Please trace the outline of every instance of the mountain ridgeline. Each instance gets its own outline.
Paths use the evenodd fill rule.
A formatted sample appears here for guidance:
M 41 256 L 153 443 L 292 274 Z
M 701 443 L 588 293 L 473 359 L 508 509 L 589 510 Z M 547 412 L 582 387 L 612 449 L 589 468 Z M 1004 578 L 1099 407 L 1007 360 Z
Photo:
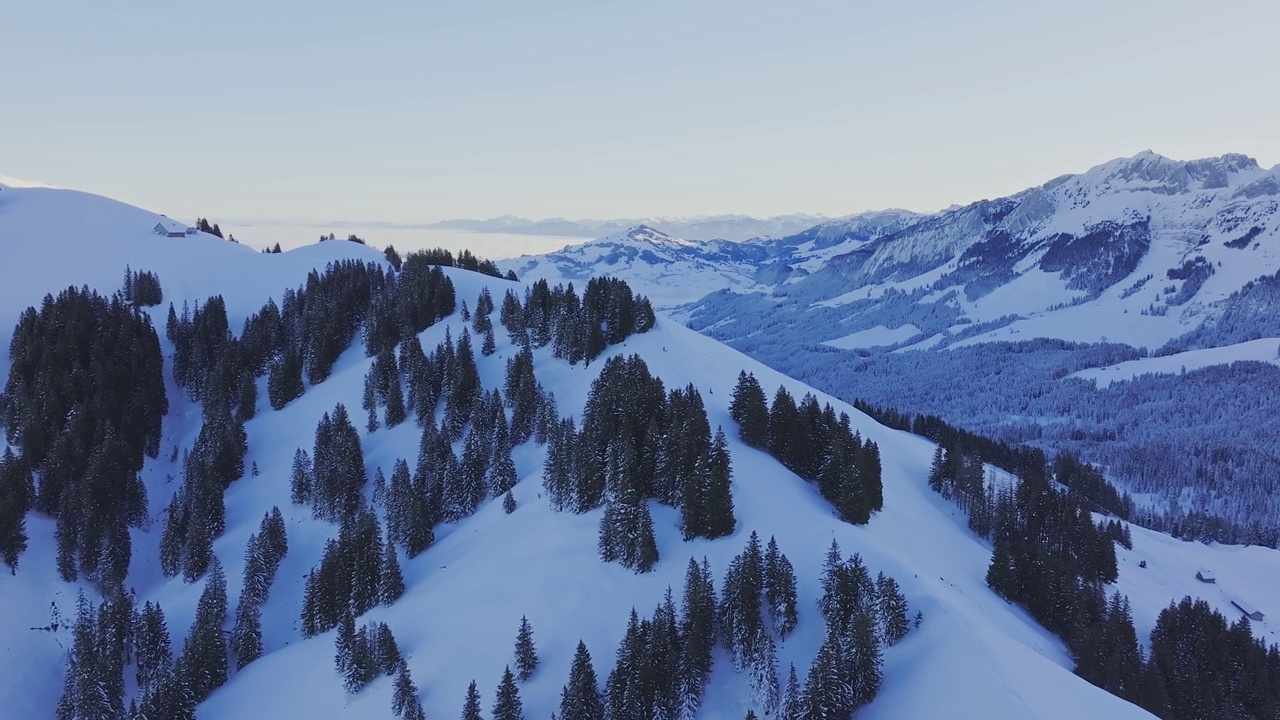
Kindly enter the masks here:
M 828 223 L 788 238 L 741 244 L 766 253 L 766 259 L 735 263 L 723 244 L 684 244 L 682 267 L 703 267 L 702 295 L 671 297 L 690 325 L 784 372 L 841 397 L 935 416 L 1002 439 L 1073 453 L 1107 468 L 1113 480 L 1146 499 L 1138 512 L 1144 524 L 1196 539 L 1274 544 L 1280 539 L 1273 483 L 1275 420 L 1270 408 L 1280 376 L 1276 363 L 1236 362 L 1236 344 L 1280 337 L 1275 279 L 1280 270 L 1280 168 L 1265 170 L 1241 154 L 1182 162 L 1143 152 L 1012 195 L 885 224 L 855 219 Z M 1183 375 L 1134 373 L 1107 384 L 1079 380 L 1074 374 L 1120 363 L 1221 347 L 1211 368 L 1189 358 Z M 633 266 L 619 272 L 655 296 L 663 295 L 669 260 L 650 268 Z M 528 260 L 511 265 L 553 276 L 548 262 Z

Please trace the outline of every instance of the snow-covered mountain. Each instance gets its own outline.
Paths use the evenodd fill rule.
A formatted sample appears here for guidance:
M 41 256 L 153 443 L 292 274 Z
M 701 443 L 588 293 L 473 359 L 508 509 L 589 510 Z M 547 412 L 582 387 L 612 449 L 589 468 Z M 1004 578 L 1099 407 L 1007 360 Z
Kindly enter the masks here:
M 623 277 L 646 293 L 660 308 L 671 308 L 696 301 L 712 291 L 727 289 L 737 292 L 765 291 L 821 268 L 832 257 L 849 252 L 868 242 L 913 224 L 922 216 L 907 211 L 894 210 L 859 214 L 833 223 L 819 225 L 785 238 L 756 237 L 742 242 L 723 240 L 696 240 L 674 236 L 643 223 L 582 244 L 567 246 L 557 252 L 502 261 L 500 265 L 524 278 L 576 282 L 603 272 Z
M 738 311 L 756 306 L 754 295 L 770 295 L 770 306 L 781 302 L 784 314 L 845 305 L 850 310 L 824 326 L 829 342 L 886 323 L 890 329 L 910 325 L 917 330 L 904 339 L 947 343 L 962 333 L 971 342 L 1007 338 L 1052 337 L 1093 343 L 1105 338 L 1153 349 L 1223 313 L 1226 299 L 1250 281 L 1280 269 L 1280 167 L 1264 170 L 1243 154 L 1183 162 L 1146 152 L 1051 181 L 1006 198 L 981 201 L 932 215 L 886 210 L 823 223 L 786 237 L 737 243 L 683 243 L 679 254 L 636 251 L 614 254 L 628 238 L 642 242 L 647 232 L 614 234 L 551 254 L 508 261 L 506 266 L 548 279 L 579 277 L 597 258 L 656 298 L 689 299 L 697 291 L 733 291 L 686 310 L 702 327 L 738 315 L 738 323 L 755 323 Z M 858 301 L 891 293 L 906 293 L 906 308 L 882 319 Z M 992 323 L 987 332 L 974 334 L 973 325 Z M 717 337 L 734 338 L 733 329 L 723 329 Z
M 694 240 L 721 240 L 740 241 L 760 237 L 781 237 L 795 234 L 827 219 L 823 215 L 792 214 L 765 218 L 758 218 L 745 215 L 720 215 L 687 217 L 659 217 L 640 219 L 609 219 L 605 220 L 553 218 L 534 220 L 507 215 L 486 220 L 453 219 L 430 224 L 427 228 L 475 232 L 593 238 L 620 233 L 637 226 L 644 225 L 656 228 L 666 233 Z
M 570 365 L 543 348 L 534 353 L 537 378 L 556 398 L 560 412 L 581 417 L 589 388 L 609 356 L 637 353 L 670 389 L 690 385 L 702 392 L 711 424 L 728 430 L 737 530 L 728 538 L 683 542 L 674 510 L 652 505 L 660 560 L 653 572 L 640 574 L 600 561 L 596 549 L 601 509 L 580 515 L 553 511 L 541 487 L 545 448 L 532 442 L 516 448 L 516 511 L 506 515 L 500 499 L 486 501 L 474 516 L 437 527 L 435 544 L 403 565 L 407 591 L 400 600 L 361 619 L 389 624 L 419 688 L 427 717 L 453 717 L 474 678 L 488 708 L 522 615 L 532 622 L 542 665 L 521 689 L 526 717 L 546 717 L 556 710 L 577 641 L 585 640 L 603 682 L 633 607 L 645 615 L 669 588 L 680 588 L 689 558 L 708 560 L 718 582 L 752 531 L 773 538 L 797 566 L 800 624 L 779 648 L 780 669 L 793 662 L 803 675 L 822 640 L 819 572 L 831 541 L 860 554 L 871 570 L 895 576 L 923 622 L 884 656 L 884 685 L 858 717 L 1150 718 L 1149 714 L 1077 678 L 1062 643 L 984 584 L 992 548 L 969 531 L 961 514 L 926 486 L 934 445 L 918 437 L 886 428 L 850 407 L 660 314 L 655 328 L 608 349 L 597 363 Z M 278 411 L 260 400 L 257 415 L 246 423 L 249 469 L 226 490 L 227 529 L 212 546 L 227 572 L 231 598 L 240 594 L 247 539 L 272 505 L 284 512 L 289 549 L 263 610 L 264 657 L 232 675 L 197 711 L 201 720 L 259 717 L 358 718 L 390 716 L 392 680 L 381 677 L 357 695 L 347 695 L 334 668 L 334 630 L 306 640 L 297 630 L 305 579 L 338 529 L 290 501 L 289 475 L 295 448 L 311 448 L 317 421 L 337 403 L 358 408 L 370 363 L 358 341 L 340 357 L 330 377 Z M 11 326 L 23 308 L 72 284 L 111 293 L 118 289 L 126 266 L 158 273 L 166 304 L 146 311 L 162 329 L 166 307 L 223 296 L 232 330 L 263 304 L 334 260 L 385 263 L 382 253 L 354 242 L 327 242 L 275 255 L 257 253 L 208 235 L 167 238 L 152 232 L 162 216 L 90 194 L 64 190 L 5 187 L 0 199 L 0 321 Z M 863 527 L 841 523 L 817 492 L 767 454 L 738 442 L 727 404 L 740 369 L 753 373 L 768 390 L 783 385 L 797 398 L 809 392 L 852 417 L 853 430 L 880 446 L 885 508 Z M 59 581 L 53 520 L 33 513 L 26 520 L 31 542 L 14 575 L 0 580 L 1 709 L 10 717 L 53 717 L 65 671 L 77 591 L 96 597 L 93 586 Z M 1134 528 L 1133 550 L 1119 549 L 1120 589 L 1130 596 L 1139 637 L 1146 638 L 1160 610 L 1189 593 L 1234 618 L 1233 597 L 1248 597 L 1268 618 L 1280 617 L 1280 552 L 1258 547 L 1203 546 Z M 201 425 L 201 410 L 169 381 L 170 412 L 164 419 L 160 455 L 143 466 L 151 530 L 132 530 L 133 557 L 126 585 L 141 603 L 159 602 L 167 614 L 175 652 L 190 625 L 203 583 L 162 576 L 157 561 L 162 514 L 182 475 L 181 449 L 190 448 Z M 622 275 L 664 264 L 700 274 L 715 253 L 647 228 L 641 228 L 553 262 L 555 266 Z M 719 649 L 701 718 L 741 718 L 752 705 L 746 679 Z M 420 430 L 408 421 L 392 429 L 358 430 L 368 473 L 417 456 Z M 486 286 L 495 299 L 523 285 L 447 267 L 459 300 L 473 301 Z M 499 388 L 516 346 L 500 331 L 493 356 L 477 358 L 483 387 Z M 425 348 L 462 334 L 466 325 L 456 313 L 420 334 Z M 732 254 L 763 246 L 725 244 L 718 266 L 751 267 L 751 259 Z M 1214 568 L 1220 583 L 1208 586 L 1194 578 L 1201 567 Z M 1276 631 L 1263 622 L 1254 631 L 1273 642 Z M 65 621 L 50 631 L 51 611 Z M 850 240 L 872 247 L 875 237 Z
M 957 206 L 930 216 L 890 210 L 824 223 L 792 236 L 731 246 L 700 243 L 682 249 L 679 263 L 654 252 L 610 268 L 691 326 L 828 391 L 943 417 L 1010 438 L 1086 454 L 1160 512 L 1208 512 L 1239 524 L 1278 527 L 1268 475 L 1276 429 L 1264 410 L 1207 403 L 1205 394 L 1242 398 L 1268 398 L 1266 371 L 1229 369 L 1234 361 L 1274 361 L 1280 336 L 1280 167 L 1264 169 L 1243 154 L 1181 162 L 1145 151 L 1002 198 Z M 583 272 L 567 258 L 609 257 L 604 239 L 545 256 L 509 261 L 508 266 L 554 280 Z M 1173 392 L 1175 407 L 1120 421 L 1116 408 L 1155 401 Z M 1018 378 L 991 385 L 985 372 L 992 367 L 1018 368 Z M 1173 458 L 1178 467 L 1150 461 L 1151 450 L 1176 434 L 1180 439 L 1158 457 Z M 925 359 L 903 356 L 903 351 L 973 349 Z M 1271 531 L 1256 536 L 1203 530 L 1208 535 L 1271 542 Z M 1192 462 L 1174 448 L 1213 460 Z M 1143 381 L 1113 387 L 1109 377 Z M 1099 386 L 1071 381 L 1098 377 Z M 1193 370 L 1184 383 L 1175 376 Z M 1189 525 L 1170 518 L 1169 527 Z

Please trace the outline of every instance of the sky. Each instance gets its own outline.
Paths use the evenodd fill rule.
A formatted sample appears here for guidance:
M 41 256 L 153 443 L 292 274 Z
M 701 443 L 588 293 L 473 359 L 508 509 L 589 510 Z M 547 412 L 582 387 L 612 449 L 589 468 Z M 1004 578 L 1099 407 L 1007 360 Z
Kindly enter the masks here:
M 718 0 L 633 2 L 549 0 L 385 0 L 367 3 L 222 0 L 213 4 L 165 1 L 29 0 L 0 6 L 0 174 L 93 191 L 179 218 L 424 222 L 459 217 L 635 217 L 808 212 L 836 215 L 894 206 L 923 211 L 1011 193 L 1146 148 L 1181 160 L 1241 151 L 1268 167 L 1280 162 L 1279 3 L 1268 1 L 891 2 Z

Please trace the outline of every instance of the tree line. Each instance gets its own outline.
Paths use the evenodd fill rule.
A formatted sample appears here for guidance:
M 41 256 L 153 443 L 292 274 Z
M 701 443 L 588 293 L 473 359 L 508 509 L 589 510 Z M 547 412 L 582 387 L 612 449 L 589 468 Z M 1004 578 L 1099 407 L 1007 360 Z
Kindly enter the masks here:
M 17 453 L 6 453 L 0 473 L 0 493 L 8 501 L 0 515 L 0 550 L 12 567 L 26 545 L 24 514 L 31 508 L 56 519 L 58 573 L 68 582 L 82 576 L 106 588 L 122 583 L 132 554 L 129 528 L 143 527 L 147 520 L 146 490 L 139 476 L 145 457 L 157 456 L 162 419 L 168 410 L 159 340 L 148 316 L 118 294 L 108 298 L 86 288 L 71 287 L 55 296 L 46 295 L 39 309 L 27 308 L 14 329 L 10 347 L 11 364 L 0 402 L 0 422 Z
M 1149 655 L 1139 645 L 1128 598 L 1115 592 L 1108 596 L 1104 587 L 1119 578 L 1114 545 L 1133 547 L 1128 527 L 1117 519 L 1094 522 L 1092 507 L 1128 509 L 1127 499 L 1101 480 L 1100 473 L 1071 456 L 1062 454 L 1049 466 L 1040 450 L 1015 448 L 953 428 L 934 417 L 910 423 L 947 443 L 936 448 L 928 485 L 966 511 L 972 530 L 994 543 L 986 582 L 1002 598 L 1021 605 L 1044 627 L 1062 638 L 1076 663 L 1075 672 L 1090 683 L 1170 720 L 1216 717 L 1271 718 L 1280 708 L 1280 648 L 1253 637 L 1246 617 L 1229 626 L 1225 618 L 1203 602 L 1187 597 L 1161 612 L 1151 634 Z M 997 486 L 981 471 L 987 456 L 1017 470 L 1013 486 Z
M 650 570 L 659 559 L 648 502 L 651 498 L 680 510 L 680 527 L 686 540 L 697 537 L 716 538 L 731 534 L 736 526 L 731 490 L 731 462 L 722 430 L 713 437 L 700 393 L 693 385 L 668 391 L 638 355 L 610 357 L 592 384 L 579 430 L 571 418 L 558 421 L 548 432 L 548 450 L 544 466 L 544 487 L 554 508 L 582 514 L 604 505 L 599 534 L 600 555 L 606 562 L 615 561 L 640 573 Z
M 879 450 L 875 443 L 852 431 L 849 417 L 845 412 L 837 416 L 830 403 L 820 408 L 817 399 L 808 392 L 798 405 L 785 386 L 778 386 L 771 407 L 767 402 L 763 389 L 754 375 L 741 370 L 731 400 L 730 413 L 739 426 L 739 436 L 747 445 L 767 451 L 786 467 L 804 479 L 816 483 L 822 496 L 834 505 L 843 520 L 855 524 L 867 524 L 872 514 L 884 506 Z

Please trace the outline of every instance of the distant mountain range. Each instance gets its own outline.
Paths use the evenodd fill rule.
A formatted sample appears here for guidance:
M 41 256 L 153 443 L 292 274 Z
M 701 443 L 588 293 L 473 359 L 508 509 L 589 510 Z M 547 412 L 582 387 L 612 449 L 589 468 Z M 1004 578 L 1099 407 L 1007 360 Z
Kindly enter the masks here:
M 1265 339 L 1280 343 L 1280 166 L 1266 170 L 1244 154 L 1180 162 L 1148 151 L 1013 194 L 925 215 L 893 210 L 828 221 L 787 236 L 738 242 L 690 242 L 644 226 L 550 254 L 505 262 L 525 278 L 577 280 L 590 271 L 616 273 L 697 329 L 831 393 L 924 412 L 1012 439 L 1083 452 L 1158 507 L 1173 513 L 1208 511 L 1242 522 L 1277 526 L 1280 488 L 1263 469 L 1280 462 L 1280 423 L 1263 409 L 1280 398 L 1280 372 L 1265 351 Z M 1202 536 L 1240 539 L 1247 537 L 1205 530 Z M 1172 368 L 1187 370 L 1185 377 L 1156 374 Z
M 533 220 L 508 215 L 485 220 L 454 219 L 423 225 L 428 229 L 455 230 L 474 232 L 593 238 L 616 234 L 637 226 L 647 226 L 671 235 L 691 240 L 721 240 L 740 241 L 758 237 L 780 237 L 794 234 L 831 219 L 823 215 L 791 214 L 766 218 L 759 218 L 743 215 L 700 216 L 683 218 L 610 219 L 606 220 L 553 218 Z
M 504 264 L 524 276 L 573 279 L 601 270 L 616 272 L 672 307 L 727 289 L 743 295 L 737 298 L 721 294 L 684 309 L 694 319 L 755 324 L 746 309 L 767 298 L 770 314 L 783 324 L 789 314 L 836 311 L 824 328 L 830 340 L 885 324 L 891 328 L 912 322 L 919 330 L 917 340 L 950 345 L 961 334 L 991 341 L 1007 334 L 1095 342 L 1107 338 L 1153 349 L 1220 315 L 1228 297 L 1254 279 L 1280 270 L 1280 167 L 1266 171 L 1242 154 L 1182 163 L 1147 152 L 1101 165 L 1082 174 L 1064 176 L 1006 198 L 986 200 L 931 215 L 897 210 L 867 213 L 823 222 L 783 237 L 706 241 L 642 224 L 546 255 L 517 258 Z M 916 310 L 883 311 L 886 292 Z M 991 326 L 978 337 L 974 325 Z

